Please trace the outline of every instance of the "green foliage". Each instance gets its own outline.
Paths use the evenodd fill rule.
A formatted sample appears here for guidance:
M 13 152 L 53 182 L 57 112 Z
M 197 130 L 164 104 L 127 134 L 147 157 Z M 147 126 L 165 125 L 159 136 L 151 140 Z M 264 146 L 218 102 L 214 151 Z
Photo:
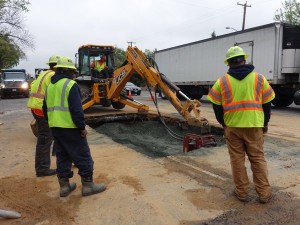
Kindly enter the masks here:
M 12 44 L 4 37 L 1 37 L 0 35 L 0 68 L 9 68 L 18 65 L 19 59 L 21 57 L 22 53 Z
M 121 48 L 117 48 L 116 46 L 115 51 L 115 63 L 116 67 L 120 67 L 123 63 L 125 60 L 125 51 Z
M 300 23 L 300 2 L 298 2 L 295 0 L 287 0 L 283 3 L 282 4 L 282 8 L 278 9 L 275 14 L 274 19 L 276 21 L 284 22 L 290 24 L 299 25 Z
M 0 67 L 3 68 L 9 67 L 17 65 L 20 59 L 26 58 L 25 49 L 28 47 L 33 49 L 33 43 L 32 38 L 28 32 L 24 28 L 23 22 L 23 18 L 22 14 L 25 12 L 28 12 L 28 5 L 31 3 L 27 0 L 0 0 Z
M 158 49 L 154 49 L 153 51 L 146 49 L 145 50 L 144 54 L 145 54 L 147 58 L 153 58 L 154 56 L 154 52 Z
M 13 9 L 11 8 L 20 9 L 22 11 L 26 12 L 30 11 L 28 9 L 28 5 L 30 5 L 30 2 L 25 0 L 0 0 L 0 9 L 6 8 L 7 9 Z

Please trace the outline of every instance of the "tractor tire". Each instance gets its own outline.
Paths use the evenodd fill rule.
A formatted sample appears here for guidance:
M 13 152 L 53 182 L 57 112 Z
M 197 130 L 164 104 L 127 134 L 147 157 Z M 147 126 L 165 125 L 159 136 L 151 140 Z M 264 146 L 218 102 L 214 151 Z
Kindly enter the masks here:
M 123 109 L 125 106 L 125 104 L 118 102 L 112 102 L 112 105 L 114 109 Z
M 103 99 L 101 103 L 103 107 L 110 107 L 112 104 L 111 100 L 105 99 L 104 100 Z
M 117 101 L 113 101 L 111 102 L 114 109 L 123 109 L 125 106 L 126 105 Z M 120 95 L 122 99 L 127 99 L 122 97 L 123 96 L 127 96 L 127 92 L 126 89 L 123 89 L 120 94 Z
M 82 104 L 84 104 L 91 100 L 91 88 L 87 85 L 83 84 L 79 84 L 78 83 L 81 94 L 82 98 L 81 99 Z

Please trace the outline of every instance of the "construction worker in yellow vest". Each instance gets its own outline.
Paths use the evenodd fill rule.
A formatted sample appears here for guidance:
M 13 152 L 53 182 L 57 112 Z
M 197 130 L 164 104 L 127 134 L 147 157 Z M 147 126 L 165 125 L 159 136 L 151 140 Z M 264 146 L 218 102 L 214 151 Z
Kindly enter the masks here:
M 106 64 L 106 59 L 107 59 L 105 55 L 102 55 L 100 58 L 100 60 L 97 60 L 91 64 L 92 74 L 94 74 L 94 77 L 98 78 L 102 78 L 104 79 L 109 78 L 108 69 L 107 65 Z
M 246 202 L 251 200 L 249 194 L 249 181 L 245 165 L 245 156 L 247 155 L 250 162 L 253 175 L 253 183 L 259 199 L 260 203 L 268 203 L 272 196 L 272 193 L 268 178 L 267 164 L 264 156 L 263 143 L 263 134 L 268 131 L 268 123 L 270 119 L 271 102 L 275 97 L 275 93 L 264 76 L 254 71 L 254 66 L 250 64 L 246 64 L 247 55 L 240 46 L 233 46 L 227 52 L 225 62 L 229 67 L 228 73 L 218 79 L 210 90 L 207 99 L 212 102 L 215 115 L 217 120 L 224 128 L 224 133 L 230 157 L 232 170 L 233 180 L 235 185 L 234 194 L 240 201 Z
M 29 99 L 27 105 L 31 110 L 33 116 L 36 121 L 37 135 L 37 140 L 35 156 L 35 166 L 36 176 L 39 177 L 55 175 L 57 170 L 53 169 L 50 169 L 50 162 L 51 164 L 50 155 L 50 151 L 53 140 L 52 134 L 47 122 L 45 119 L 42 108 L 45 92 L 46 89 L 50 82 L 51 77 L 54 75 L 55 71 L 54 67 L 57 63 L 59 56 L 57 55 L 52 55 L 49 59 L 47 63 L 50 67 L 49 70 L 44 71 L 40 73 L 36 80 L 33 81 L 31 85 L 31 91 Z M 55 144 L 53 150 L 55 153 Z
M 56 156 L 57 158 L 57 175 L 60 187 L 59 197 L 67 197 L 76 187 L 76 183 L 70 183 L 68 179 L 73 177 L 72 164 L 73 162 L 78 169 L 78 173 L 81 177 L 82 187 L 82 196 L 86 196 L 96 194 L 102 192 L 106 189 L 106 185 L 102 183 L 98 184 L 94 184 L 93 179 L 93 175 L 94 163 L 86 137 L 88 133 L 85 127 L 86 126 L 81 101 L 81 95 L 79 87 L 73 79 L 76 69 L 74 64 L 70 58 L 66 57 L 61 57 L 55 67 L 57 70 L 55 74 L 52 78 L 45 95 L 45 99 L 43 105 L 43 110 L 52 132 L 57 148 Z

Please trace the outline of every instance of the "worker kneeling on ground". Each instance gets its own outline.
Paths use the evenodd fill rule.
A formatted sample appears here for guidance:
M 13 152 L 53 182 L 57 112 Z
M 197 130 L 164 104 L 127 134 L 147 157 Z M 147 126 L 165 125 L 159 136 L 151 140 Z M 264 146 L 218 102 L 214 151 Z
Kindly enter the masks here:
M 71 59 L 67 57 L 63 57 L 58 60 L 57 64 L 55 67 L 57 71 L 52 78 L 45 95 L 45 99 L 43 105 L 43 109 L 48 121 L 54 139 L 56 143 L 57 149 L 56 158 L 57 156 L 57 172 L 60 188 L 60 197 L 67 197 L 76 187 L 76 183 L 69 183 L 69 178 L 73 178 L 73 173 L 71 169 L 73 162 L 78 169 L 78 173 L 81 177 L 82 185 L 82 195 L 85 196 L 92 195 L 104 191 L 106 188 L 105 184 L 93 184 L 93 164 L 94 164 L 86 138 L 87 132 L 85 128 L 84 114 L 81 103 L 81 95 L 79 87 L 73 79 L 76 69 Z
M 254 65 L 244 63 L 248 55 L 238 46 L 233 46 L 227 52 L 224 63 L 229 65 L 229 69 L 226 75 L 219 78 L 211 89 L 208 95 L 208 99 L 213 103 L 213 107 L 217 120 L 224 128 L 224 133 L 230 157 L 232 170 L 233 180 L 235 185 L 234 194 L 239 200 L 245 202 L 250 200 L 249 191 L 249 181 L 245 165 L 245 155 L 248 156 L 253 174 L 253 182 L 261 203 L 268 203 L 272 196 L 272 193 L 268 178 L 267 164 L 264 156 L 263 143 L 263 133 L 267 133 L 268 124 L 270 117 L 271 101 L 274 99 L 275 95 L 273 90 L 264 76 L 254 71 Z

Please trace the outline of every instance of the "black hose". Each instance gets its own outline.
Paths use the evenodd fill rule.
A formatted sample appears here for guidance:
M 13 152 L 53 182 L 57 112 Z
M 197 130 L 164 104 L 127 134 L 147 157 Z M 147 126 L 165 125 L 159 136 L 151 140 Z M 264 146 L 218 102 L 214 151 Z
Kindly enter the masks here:
M 173 138 L 178 140 L 183 141 L 183 136 L 177 134 L 168 127 L 162 116 L 158 107 L 157 96 L 155 91 L 155 98 L 153 98 L 152 91 L 151 93 L 149 85 L 146 81 L 146 84 L 154 104 L 155 104 L 159 117 L 159 118 L 161 122 L 165 127 L 167 131 Z

